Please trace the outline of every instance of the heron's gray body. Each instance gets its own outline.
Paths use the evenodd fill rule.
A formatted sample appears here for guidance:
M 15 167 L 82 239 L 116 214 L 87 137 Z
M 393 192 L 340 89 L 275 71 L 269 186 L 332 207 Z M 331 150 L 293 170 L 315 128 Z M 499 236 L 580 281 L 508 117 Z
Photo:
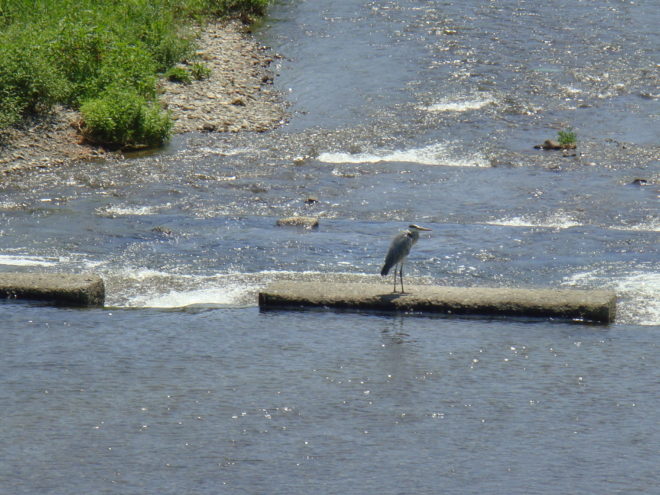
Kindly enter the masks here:
M 381 271 L 381 276 L 386 276 L 392 267 L 395 267 L 394 276 L 394 292 L 396 292 L 396 279 L 397 273 L 396 266 L 399 265 L 399 273 L 401 284 L 401 291 L 403 294 L 403 277 L 402 272 L 403 268 L 403 264 L 412 247 L 418 240 L 420 231 L 428 231 L 432 230 L 411 223 L 408 229 L 401 232 L 395 236 L 391 243 Z
M 405 230 L 396 235 L 391 242 L 381 273 L 382 276 L 386 276 L 392 267 L 404 261 L 410 252 L 412 246 L 416 243 L 419 238 L 419 232 L 415 230 Z

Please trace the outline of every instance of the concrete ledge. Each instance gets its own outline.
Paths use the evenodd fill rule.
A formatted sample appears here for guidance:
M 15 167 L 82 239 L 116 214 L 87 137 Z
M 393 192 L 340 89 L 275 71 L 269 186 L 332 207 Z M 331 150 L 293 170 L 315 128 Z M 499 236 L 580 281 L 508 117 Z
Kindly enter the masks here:
M 82 306 L 103 306 L 105 297 L 105 289 L 103 281 L 99 276 L 87 274 L 83 275 L 60 273 L 33 273 L 11 272 L 0 272 L 0 297 L 24 299 L 32 299 L 52 301 L 59 304 Z
M 468 288 L 435 286 L 406 286 L 407 294 L 392 294 L 387 284 L 330 283 L 284 281 L 275 283 L 259 293 L 259 304 L 261 308 L 326 307 L 342 308 L 429 312 L 466 315 L 500 315 L 507 316 L 553 318 L 590 322 L 607 323 L 614 321 L 616 305 L 616 293 L 605 290 L 536 289 L 483 288 L 479 287 Z

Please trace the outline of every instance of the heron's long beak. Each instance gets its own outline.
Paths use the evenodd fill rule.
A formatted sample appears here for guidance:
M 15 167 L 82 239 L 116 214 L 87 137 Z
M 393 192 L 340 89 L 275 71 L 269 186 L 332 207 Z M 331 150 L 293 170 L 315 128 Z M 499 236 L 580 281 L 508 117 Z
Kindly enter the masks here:
M 409 227 L 410 229 L 414 229 L 420 231 L 431 231 L 432 229 L 427 228 L 414 224 L 410 224 Z

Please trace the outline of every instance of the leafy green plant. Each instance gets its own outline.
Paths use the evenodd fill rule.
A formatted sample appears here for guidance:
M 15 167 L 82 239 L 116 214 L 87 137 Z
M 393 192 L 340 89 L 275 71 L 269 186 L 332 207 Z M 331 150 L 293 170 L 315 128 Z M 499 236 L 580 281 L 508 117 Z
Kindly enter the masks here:
M 180 28 L 180 19 L 175 19 L 175 12 L 161 8 L 152 12 L 148 9 L 141 14 L 143 18 L 137 23 L 135 37 L 147 47 L 157 65 L 156 70 L 162 73 L 190 54 L 193 48 L 193 31 Z M 172 9 L 176 8 L 173 4 Z
M 93 19 L 83 20 L 75 18 L 66 18 L 53 29 L 45 39 L 50 38 L 48 42 L 49 58 L 53 64 L 64 74 L 70 84 L 69 91 L 65 99 L 67 103 L 77 106 L 81 100 L 91 94 L 97 94 L 99 88 L 97 83 L 101 62 L 105 56 L 106 46 L 111 42 L 112 36 L 110 32 L 95 23 Z
M 206 65 L 202 63 L 193 63 L 190 69 L 190 72 L 193 78 L 197 80 L 201 80 L 208 79 L 211 74 L 211 69 Z
M 48 62 L 42 51 L 33 46 L 3 45 L 0 39 L 0 129 L 15 124 L 26 115 L 46 112 L 63 97 L 67 87 L 67 81 L 59 71 Z
M 134 88 L 138 94 L 152 100 L 156 94 L 156 83 L 157 79 L 155 75 L 157 64 L 145 47 L 140 44 L 128 44 L 124 42 L 116 42 L 109 48 L 101 63 L 97 78 L 99 93 L 112 85 Z
M 81 111 L 83 118 L 82 132 L 84 137 L 91 142 L 110 146 L 125 147 L 156 146 L 160 145 L 169 138 L 172 125 L 171 117 L 159 108 L 158 104 L 147 100 L 134 90 L 114 87 L 99 97 L 85 102 L 81 107 Z
M 172 67 L 165 73 L 165 77 L 170 81 L 185 84 L 192 84 L 192 79 L 191 74 L 185 69 L 181 67 Z
M 206 0 L 206 9 L 210 10 L 217 14 L 236 14 L 245 20 L 249 21 L 251 17 L 264 15 L 269 4 L 269 0 Z
M 574 147 L 577 142 L 577 136 L 575 132 L 574 132 L 572 128 L 568 128 L 567 130 L 562 130 L 558 131 L 557 139 L 559 143 L 562 147 Z
M 85 131 L 87 138 L 110 143 L 160 143 L 171 127 L 170 119 L 155 104 L 157 75 L 167 71 L 183 82 L 210 77 L 210 70 L 203 64 L 193 64 L 189 71 L 172 69 L 176 63 L 192 55 L 194 37 L 191 25 L 210 16 L 238 16 L 247 21 L 265 13 L 270 0 L 115 0 L 104 2 L 92 0 L 0 0 L 0 129 L 15 125 L 28 115 L 46 112 L 56 103 L 84 109 Z M 116 112 L 121 102 L 111 102 L 120 87 L 126 91 L 128 112 L 125 117 Z M 127 131 L 130 125 L 137 126 L 133 132 Z

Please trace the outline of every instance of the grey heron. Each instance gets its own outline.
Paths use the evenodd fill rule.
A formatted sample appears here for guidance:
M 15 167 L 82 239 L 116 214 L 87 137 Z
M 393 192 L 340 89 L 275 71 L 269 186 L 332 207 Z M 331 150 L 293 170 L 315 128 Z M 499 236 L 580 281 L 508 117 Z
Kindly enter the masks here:
M 386 276 L 392 267 L 394 267 L 394 288 L 393 292 L 396 292 L 397 265 L 399 268 L 399 274 L 401 286 L 401 294 L 405 293 L 403 287 L 403 264 L 412 247 L 418 240 L 420 231 L 431 231 L 431 229 L 412 224 L 407 229 L 401 232 L 394 237 L 391 243 L 381 271 L 381 276 Z

